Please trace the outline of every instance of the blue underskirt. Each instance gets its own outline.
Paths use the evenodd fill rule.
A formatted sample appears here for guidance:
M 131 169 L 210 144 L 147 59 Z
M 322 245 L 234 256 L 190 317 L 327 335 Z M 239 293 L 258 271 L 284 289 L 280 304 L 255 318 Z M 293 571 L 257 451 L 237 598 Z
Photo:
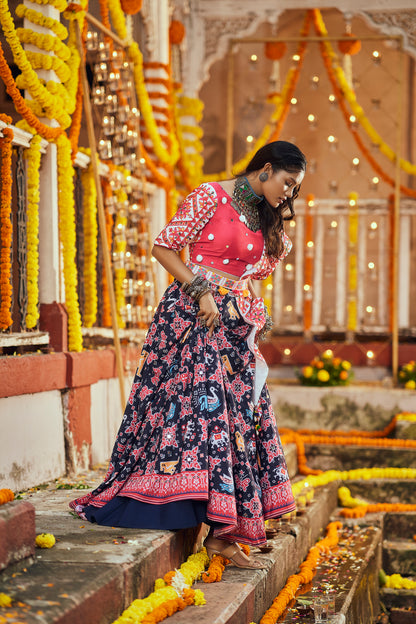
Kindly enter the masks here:
M 207 507 L 207 501 L 191 500 L 184 500 L 161 504 L 152 504 L 135 500 L 129 497 L 116 496 L 102 507 L 96 507 L 90 504 L 83 510 L 89 521 L 100 525 L 116 527 L 147 529 L 174 530 L 195 527 L 202 522 L 208 523 L 206 515 Z

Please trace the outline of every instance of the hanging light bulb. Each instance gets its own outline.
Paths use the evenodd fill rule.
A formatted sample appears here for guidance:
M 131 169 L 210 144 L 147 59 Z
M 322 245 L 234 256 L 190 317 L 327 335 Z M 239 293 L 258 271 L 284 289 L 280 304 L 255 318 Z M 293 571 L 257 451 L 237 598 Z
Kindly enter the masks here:
M 372 59 L 375 64 L 380 64 L 381 62 L 381 55 L 379 51 L 377 50 L 373 50 L 372 55 Z
M 319 85 L 320 79 L 318 75 L 313 75 L 311 78 L 311 84 L 312 88 L 316 89 Z
M 335 104 L 336 102 L 336 97 L 335 95 L 331 93 L 328 97 L 328 99 L 331 104 Z
M 360 160 L 358 157 L 354 157 L 352 160 L 351 172 L 353 175 L 357 173 L 359 169 Z
M 308 114 L 307 119 L 309 124 L 309 128 L 312 130 L 316 129 L 317 125 L 317 119 L 315 115 L 311 113 L 312 114 Z
M 378 190 L 379 186 L 378 186 L 380 181 L 378 177 L 376 176 L 375 176 L 371 179 L 370 184 L 370 189 L 374 190 Z

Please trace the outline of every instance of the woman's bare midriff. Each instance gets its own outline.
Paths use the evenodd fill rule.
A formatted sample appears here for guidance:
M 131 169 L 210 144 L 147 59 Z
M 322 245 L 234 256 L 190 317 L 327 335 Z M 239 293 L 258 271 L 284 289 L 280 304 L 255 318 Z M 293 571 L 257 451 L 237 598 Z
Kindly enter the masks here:
M 211 271 L 224 277 L 238 281 L 242 279 L 240 276 L 231 275 L 216 268 L 213 270 L 211 266 L 211 268 L 203 265 L 200 265 L 201 267 L 207 269 L 205 270 Z

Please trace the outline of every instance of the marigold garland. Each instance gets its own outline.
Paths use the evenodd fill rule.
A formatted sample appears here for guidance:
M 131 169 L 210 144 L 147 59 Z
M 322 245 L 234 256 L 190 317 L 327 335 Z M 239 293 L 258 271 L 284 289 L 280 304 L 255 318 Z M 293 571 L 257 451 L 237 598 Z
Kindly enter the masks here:
M 97 219 L 97 194 L 91 162 L 87 169 L 81 173 L 81 178 L 83 189 L 83 220 L 84 242 L 84 261 L 83 274 L 85 294 L 85 306 L 83 318 L 83 325 L 86 327 L 92 327 L 97 319 L 97 310 L 98 306 L 97 293 L 97 273 L 96 269 L 97 257 L 98 230 Z
M 11 314 L 12 298 L 12 274 L 11 257 L 13 230 L 11 218 L 12 186 L 12 151 L 13 129 L 6 127 L 1 130 L 3 135 L 0 139 L 1 165 L 1 175 L 0 218 L 0 330 L 4 330 L 8 328 L 12 325 L 13 321 Z M 0 120 L 10 124 L 11 120 L 8 116 L 0 115 Z
M 301 480 L 297 481 L 292 484 L 292 492 L 296 498 L 304 488 L 311 488 L 324 486 L 338 480 L 342 481 L 355 480 L 384 479 L 407 479 L 412 480 L 416 478 L 416 469 L 404 468 L 395 468 L 390 467 L 386 468 L 369 468 L 355 469 L 348 471 L 329 470 L 316 475 L 310 475 Z
M 388 575 L 384 574 L 382 577 L 383 580 L 382 585 L 388 588 L 397 589 L 403 589 L 412 590 L 416 589 L 416 581 L 409 578 L 404 577 L 399 574 Z
M 38 10 L 31 9 L 23 4 L 18 4 L 15 10 L 16 17 L 24 18 L 33 23 L 42 27 L 50 30 L 62 41 L 68 37 L 68 30 L 62 23 L 50 17 L 46 16 Z
M 337 61 L 336 55 L 329 41 L 325 40 L 322 45 L 324 46 L 333 64 L 333 69 L 342 94 L 347 100 L 358 121 L 373 143 L 379 146 L 380 151 L 394 163 L 396 159 L 396 155 L 393 149 L 388 146 L 374 128 L 366 116 L 363 109 L 358 103 L 353 90 L 346 79 L 342 68 Z M 311 10 L 317 34 L 323 37 L 328 35 L 326 27 L 319 9 Z M 416 175 L 416 165 L 400 157 L 400 166 L 407 174 Z
M 57 140 L 58 197 L 60 239 L 62 244 L 63 268 L 66 306 L 68 314 L 68 347 L 70 351 L 82 351 L 82 344 L 81 320 L 77 290 L 77 272 L 75 259 L 76 253 L 74 188 L 74 171 L 71 156 L 71 144 L 66 135 L 62 135 Z
M 181 565 L 180 570 L 171 571 L 165 576 L 171 584 L 167 585 L 163 579 L 156 579 L 154 592 L 145 598 L 134 600 L 130 606 L 112 624 L 154 624 L 161 621 L 167 617 L 191 604 L 202 605 L 206 603 L 202 590 L 194 590 L 187 586 L 193 584 L 201 575 L 209 561 L 205 547 L 199 553 L 190 555 L 185 563 Z
M 416 504 L 388 503 L 381 503 L 371 504 L 351 496 L 350 490 L 345 486 L 338 489 L 338 495 L 341 505 L 345 508 L 340 511 L 340 515 L 341 515 L 347 518 L 363 518 L 367 513 L 390 512 L 407 512 L 416 511 Z
M 27 312 L 25 322 L 27 328 L 32 329 L 36 327 L 39 317 L 39 284 L 38 284 L 39 272 L 39 176 L 41 157 L 40 146 L 41 148 L 41 136 L 36 134 L 31 138 L 30 147 L 24 152 L 28 162 L 27 173 L 27 223 L 26 227 L 27 247 L 27 262 L 26 266 L 27 284 Z
M 295 595 L 300 586 L 309 583 L 315 575 L 318 562 L 323 553 L 326 553 L 338 543 L 338 529 L 342 528 L 341 522 L 331 522 L 327 527 L 327 535 L 310 549 L 306 558 L 300 566 L 300 573 L 289 576 L 284 587 L 273 601 L 272 605 L 266 612 L 260 620 L 260 624 L 275 624 L 276 620 L 280 617 L 288 605 Z
M 40 122 L 27 105 L 19 90 L 16 85 L 14 78 L 4 56 L 4 52 L 0 41 L 0 75 L 5 85 L 7 92 L 12 99 L 16 110 L 24 119 L 30 127 L 34 129 L 44 138 L 50 141 L 55 139 L 64 132 L 62 128 L 52 128 Z
M 4 488 L 0 489 L 0 505 L 7 504 L 5 503 L 10 502 L 14 500 L 14 495 L 13 491 L 7 488 Z

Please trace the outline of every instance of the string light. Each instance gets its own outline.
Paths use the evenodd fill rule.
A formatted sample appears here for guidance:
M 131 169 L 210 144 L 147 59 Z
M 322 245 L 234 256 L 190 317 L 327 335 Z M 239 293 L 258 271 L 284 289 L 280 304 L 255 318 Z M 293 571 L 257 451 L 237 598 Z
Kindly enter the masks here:
M 371 221 L 370 227 L 372 230 L 376 230 L 378 227 L 378 226 L 377 222 L 373 221 L 372 223 Z
M 335 95 L 331 93 L 328 97 L 330 103 L 333 104 L 336 102 L 336 97 Z
M 268 290 L 272 290 L 273 288 L 273 284 L 270 283 L 266 285 L 266 289 Z
M 248 135 L 246 138 L 246 142 L 248 143 L 252 143 L 254 141 L 254 137 L 252 135 Z
M 366 305 L 366 312 L 370 314 L 374 312 L 374 308 L 372 306 L 368 305 L 367 307 Z
M 338 222 L 334 220 L 330 222 L 332 223 L 330 224 L 331 228 L 335 228 L 333 229 L 337 228 L 338 224 Z
M 381 55 L 379 51 L 378 50 L 374 50 L 372 53 L 372 57 L 374 62 L 377 64 L 379 64 L 381 61 Z
M 371 180 L 370 187 L 370 189 L 377 190 L 378 190 L 379 181 L 380 181 L 378 177 L 376 176 L 374 176 Z
M 371 270 L 375 268 L 375 263 L 371 261 L 369 262 L 368 263 L 368 268 Z
M 299 102 L 298 101 L 296 97 L 292 97 L 290 101 L 292 105 L 296 106 L 295 105 Z
M 295 53 L 292 57 L 292 60 L 296 62 L 299 62 L 300 60 L 300 55 L 296 54 Z
M 285 348 L 283 352 L 285 356 L 289 356 L 291 353 L 291 349 L 289 348 Z
M 308 120 L 310 129 L 315 129 L 317 126 L 317 120 L 315 115 L 313 114 L 308 114 L 307 119 Z
M 286 305 L 285 307 L 285 311 L 287 312 L 291 312 L 293 310 L 293 306 L 289 304 L 290 305 Z
M 305 292 L 309 292 L 311 288 L 312 287 L 308 284 L 304 284 L 303 289 Z
M 311 78 L 312 87 L 315 88 L 317 88 L 319 86 L 319 82 L 320 80 L 319 76 L 315 75 Z
M 256 54 L 252 54 L 250 57 L 250 60 L 252 63 L 256 63 L 258 59 L 257 55 Z
M 314 246 L 314 242 L 312 241 L 308 241 L 306 245 L 307 245 L 308 248 L 313 248 Z

